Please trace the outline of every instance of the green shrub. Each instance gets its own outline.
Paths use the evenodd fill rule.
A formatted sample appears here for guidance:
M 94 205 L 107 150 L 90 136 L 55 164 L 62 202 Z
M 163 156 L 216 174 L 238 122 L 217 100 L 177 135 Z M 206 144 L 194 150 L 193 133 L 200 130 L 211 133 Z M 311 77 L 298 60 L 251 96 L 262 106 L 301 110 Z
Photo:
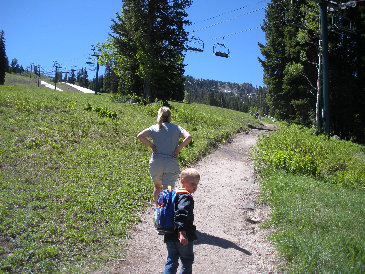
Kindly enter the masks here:
M 276 151 L 268 155 L 268 159 L 266 161 L 269 166 L 278 169 L 283 169 L 295 173 L 299 173 L 312 175 L 316 176 L 317 172 L 317 168 L 316 164 L 313 159 L 309 156 L 305 155 L 303 156 L 292 151 L 283 151 L 279 150 L 281 151 Z
M 89 102 L 88 104 L 84 109 L 84 110 L 89 111 L 93 111 L 97 113 L 100 117 L 109 117 L 107 118 L 117 119 L 117 113 L 115 111 L 111 111 L 107 108 L 103 108 L 98 106 L 96 107 L 92 107 Z
M 311 175 L 339 185 L 344 185 L 353 188 L 365 188 L 365 163 L 363 150 L 362 146 L 346 141 L 330 139 L 323 135 L 316 136 L 314 130 L 295 125 L 287 126 L 283 125 L 280 130 L 269 135 L 261 138 L 258 142 L 257 148 L 253 151 L 253 156 L 259 168 L 271 167 L 297 173 Z
M 155 102 L 151 104 L 145 106 L 145 111 L 151 116 L 156 118 L 158 113 L 158 111 L 162 106 L 163 108 L 163 102 L 161 100 L 155 99 Z
M 285 271 L 292 273 L 363 273 L 365 265 L 365 236 L 364 232 L 365 220 L 365 151 L 364 147 L 350 142 L 330 139 L 322 135 L 317 136 L 313 130 L 295 125 L 288 126 L 282 125 L 280 130 L 260 139 L 252 154 L 259 171 L 262 187 L 261 195 L 264 202 L 268 203 L 273 209 L 270 220 L 264 225 L 271 225 L 276 229 L 271 238 L 276 244 L 277 248 L 286 260 Z

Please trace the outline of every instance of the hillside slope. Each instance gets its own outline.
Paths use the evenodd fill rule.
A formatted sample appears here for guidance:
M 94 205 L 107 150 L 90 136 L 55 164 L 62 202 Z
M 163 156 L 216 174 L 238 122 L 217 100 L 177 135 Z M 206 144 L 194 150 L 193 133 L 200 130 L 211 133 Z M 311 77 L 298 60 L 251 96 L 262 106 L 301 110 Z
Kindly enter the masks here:
M 147 166 L 151 151 L 136 140 L 135 136 L 141 130 L 156 123 L 156 116 L 159 104 L 145 106 L 113 102 L 111 96 L 104 94 L 98 96 L 73 92 L 62 92 L 31 86 L 0 86 L 1 139 L 0 164 L 1 169 L 0 178 L 0 220 L 1 262 L 0 267 L 3 271 L 16 272 L 31 271 L 36 272 L 63 269 L 67 272 L 73 272 L 85 265 L 102 264 L 114 256 L 121 256 L 119 249 L 130 230 L 138 219 L 139 212 L 147 206 L 152 197 L 152 184 L 149 177 Z M 193 142 L 179 154 L 179 161 L 181 166 L 191 165 L 217 148 L 218 144 L 226 141 L 236 133 L 259 126 L 259 122 L 247 114 L 230 110 L 195 104 L 185 104 L 173 102 L 172 117 L 173 121 L 187 129 L 193 136 Z

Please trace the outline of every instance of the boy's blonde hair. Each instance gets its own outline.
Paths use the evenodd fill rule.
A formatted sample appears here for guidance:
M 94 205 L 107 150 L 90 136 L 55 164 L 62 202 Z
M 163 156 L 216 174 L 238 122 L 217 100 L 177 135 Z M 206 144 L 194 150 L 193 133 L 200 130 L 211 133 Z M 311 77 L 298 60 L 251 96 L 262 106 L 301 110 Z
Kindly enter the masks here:
M 181 172 L 180 177 L 186 179 L 186 178 L 197 179 L 199 182 L 200 178 L 200 175 L 198 171 L 196 169 L 192 168 L 186 168 Z
M 162 126 L 162 123 L 167 122 L 171 122 L 171 111 L 168 107 L 164 106 L 165 107 L 161 107 L 158 112 L 157 121 L 159 128 L 163 127 Z

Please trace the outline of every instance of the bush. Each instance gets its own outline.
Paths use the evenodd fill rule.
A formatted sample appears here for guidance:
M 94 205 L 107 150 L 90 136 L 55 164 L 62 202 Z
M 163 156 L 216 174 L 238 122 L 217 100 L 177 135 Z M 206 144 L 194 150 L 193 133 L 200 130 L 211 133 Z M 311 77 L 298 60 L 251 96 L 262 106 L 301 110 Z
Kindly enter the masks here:
M 259 168 L 273 168 L 282 169 L 291 172 L 315 176 L 329 182 L 353 188 L 365 188 L 365 166 L 364 147 L 347 141 L 337 140 L 331 139 L 323 135 L 316 135 L 314 130 L 299 126 L 294 124 L 290 126 L 282 126 L 281 129 L 268 136 L 263 136 L 258 142 L 257 148 L 253 152 L 253 156 L 255 160 L 256 164 Z

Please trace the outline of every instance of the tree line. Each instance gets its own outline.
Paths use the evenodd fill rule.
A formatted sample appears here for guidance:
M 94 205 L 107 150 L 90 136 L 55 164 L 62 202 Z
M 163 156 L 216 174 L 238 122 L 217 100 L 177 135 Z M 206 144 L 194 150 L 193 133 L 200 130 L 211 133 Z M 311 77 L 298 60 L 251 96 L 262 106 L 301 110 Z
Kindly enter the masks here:
M 263 56 L 260 61 L 264 70 L 264 82 L 268 88 L 267 100 L 270 114 L 281 120 L 285 120 L 307 126 L 316 126 L 319 131 L 322 127 L 323 115 L 322 74 L 323 62 L 320 25 L 320 8 L 317 2 L 308 0 L 304 1 L 273 0 L 268 5 L 263 26 L 266 37 L 267 44 L 259 44 Z M 333 1 L 328 10 L 328 64 L 330 124 L 331 134 L 335 134 L 343 138 L 352 138 L 358 142 L 365 143 L 365 78 L 365 23 L 364 2 L 354 1 L 355 5 L 348 5 L 348 1 Z
M 200 79 L 196 79 L 190 76 L 185 76 L 185 96 L 184 101 L 188 103 L 200 103 L 220 107 L 227 108 L 243 112 L 257 112 L 263 116 L 268 114 L 268 107 L 266 103 L 266 97 L 267 89 L 263 87 L 254 88 L 252 84 L 246 83 L 241 84 L 212 80 Z

